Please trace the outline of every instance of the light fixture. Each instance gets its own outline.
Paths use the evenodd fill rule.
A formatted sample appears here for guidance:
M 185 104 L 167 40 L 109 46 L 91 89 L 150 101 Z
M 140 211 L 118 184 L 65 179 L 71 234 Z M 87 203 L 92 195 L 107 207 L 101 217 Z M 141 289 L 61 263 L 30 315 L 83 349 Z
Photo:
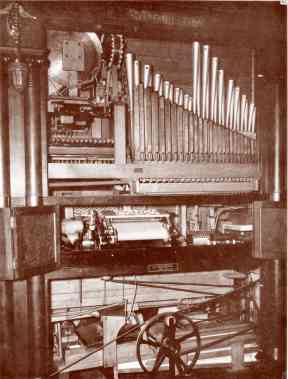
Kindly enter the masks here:
M 10 62 L 8 68 L 8 72 L 10 84 L 15 88 L 17 92 L 22 93 L 24 90 L 27 84 L 28 76 L 28 69 L 27 65 L 23 61 L 22 63 L 18 57 L 16 57 L 14 61 Z
M 23 6 L 16 2 L 11 4 L 0 10 L 0 15 L 7 15 L 7 30 L 14 43 L 15 51 L 15 58 L 9 62 L 8 71 L 9 79 L 10 83 L 19 93 L 23 92 L 27 84 L 28 78 L 28 68 L 26 63 L 21 60 L 21 18 L 29 18 L 34 20 L 37 18 L 32 16 L 24 10 Z

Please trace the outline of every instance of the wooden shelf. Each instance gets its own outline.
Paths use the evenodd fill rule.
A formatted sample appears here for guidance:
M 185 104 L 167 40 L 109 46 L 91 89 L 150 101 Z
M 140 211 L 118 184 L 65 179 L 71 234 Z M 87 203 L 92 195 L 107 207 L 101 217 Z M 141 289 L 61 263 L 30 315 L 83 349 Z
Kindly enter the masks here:
M 60 197 L 48 197 L 44 199 L 44 205 L 75 206 L 79 207 L 84 206 L 112 206 L 135 205 L 149 205 L 153 206 L 170 205 L 202 205 L 206 204 L 210 205 L 217 204 L 231 205 L 236 204 L 246 204 L 258 200 L 265 200 L 267 196 L 262 195 L 258 192 L 252 192 L 248 193 L 243 193 L 233 194 L 229 193 L 225 194 L 203 194 L 181 195 L 141 195 L 137 194 L 133 195 L 129 194 L 123 194 L 107 196 Z
M 53 273 L 48 274 L 49 279 L 61 278 L 65 278 L 112 275 L 113 276 L 138 274 L 156 274 L 168 272 L 195 272 L 221 270 L 228 270 L 226 269 L 245 271 L 259 266 L 259 261 L 250 257 L 252 247 L 250 242 L 244 242 L 240 244 L 221 244 L 214 246 L 210 245 L 204 246 L 187 246 L 133 247 L 115 247 L 96 251 L 73 251 L 75 252 L 62 251 L 61 258 L 61 268 Z

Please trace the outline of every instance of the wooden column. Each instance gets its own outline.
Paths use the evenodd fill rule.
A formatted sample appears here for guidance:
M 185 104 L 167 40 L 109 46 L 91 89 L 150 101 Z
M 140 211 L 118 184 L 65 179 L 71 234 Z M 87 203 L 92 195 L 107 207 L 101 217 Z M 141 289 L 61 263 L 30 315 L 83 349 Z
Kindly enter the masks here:
M 28 82 L 25 95 L 25 127 L 26 163 L 26 190 L 27 206 L 34 206 L 39 205 L 39 201 L 42 196 L 42 184 L 41 139 L 41 119 L 40 96 L 40 68 L 36 61 L 28 64 L 29 69 L 28 74 Z
M 282 365 L 281 361 L 283 357 L 284 341 L 281 337 L 283 330 L 284 320 L 281 319 L 284 317 L 284 293 L 285 289 L 284 280 L 284 268 L 280 266 L 284 264 L 284 262 L 279 260 L 268 260 L 263 262 L 261 270 L 261 276 L 262 282 L 260 302 L 261 304 L 261 309 L 259 327 L 259 341 L 263 352 L 263 356 L 259 358 L 263 358 L 263 364 Z
M 31 340 L 31 350 L 32 356 L 30 359 L 30 378 L 43 377 L 47 375 L 47 366 L 49 359 L 49 349 L 47 323 L 48 317 L 45 298 L 45 280 L 43 275 L 39 276 L 35 276 L 28 280 L 28 293 L 30 310 L 29 308 L 29 325 Z
M 10 363 L 15 361 L 13 355 L 14 351 L 14 321 L 13 316 L 14 312 L 13 299 L 13 283 L 8 281 L 0 281 L 0 377 L 4 379 L 8 379 L 13 378 L 13 364 Z

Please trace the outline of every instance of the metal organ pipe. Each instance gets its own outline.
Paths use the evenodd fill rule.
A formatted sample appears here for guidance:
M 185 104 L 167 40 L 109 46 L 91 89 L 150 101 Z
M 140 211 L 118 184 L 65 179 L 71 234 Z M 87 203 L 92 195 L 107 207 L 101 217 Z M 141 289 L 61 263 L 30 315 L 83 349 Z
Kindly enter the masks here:
M 235 163 L 255 163 L 255 135 L 250 135 L 255 132 L 255 108 L 254 103 L 248 103 L 247 96 L 241 94 L 241 90 L 232 79 L 227 81 L 227 88 L 224 84 L 224 70 L 219 68 L 219 57 L 210 57 L 210 45 L 200 46 L 199 42 L 193 42 L 192 47 L 192 94 L 184 93 L 183 89 L 162 77 L 160 72 L 152 73 L 152 66 L 148 64 L 142 64 L 144 70 L 140 70 L 141 62 L 134 60 L 133 79 L 134 106 L 133 127 L 134 145 L 130 151 L 135 151 L 135 160 L 178 162 L 185 161 Z
M 215 122 L 217 122 L 217 114 L 216 116 L 217 108 L 217 96 L 216 98 L 217 90 L 217 86 L 216 88 L 217 82 L 217 73 L 218 63 L 218 59 L 217 57 L 213 57 L 212 59 L 211 70 L 211 92 L 210 111 L 210 118 Z
M 200 115 L 200 46 L 199 42 L 195 42 L 193 43 L 192 52 L 192 68 L 193 72 L 192 75 L 192 87 L 193 109 L 193 113 L 198 115 L 199 117 Z
M 201 115 L 203 119 L 208 119 L 209 115 L 208 116 L 209 104 L 208 96 L 209 90 L 209 45 L 204 45 L 203 48 L 202 69 L 202 108 Z
M 133 96 L 134 80 L 133 69 L 134 61 L 133 63 L 134 58 L 132 53 L 127 53 L 125 56 L 126 69 L 127 75 L 128 86 L 129 98 L 130 111 L 132 112 L 133 110 Z

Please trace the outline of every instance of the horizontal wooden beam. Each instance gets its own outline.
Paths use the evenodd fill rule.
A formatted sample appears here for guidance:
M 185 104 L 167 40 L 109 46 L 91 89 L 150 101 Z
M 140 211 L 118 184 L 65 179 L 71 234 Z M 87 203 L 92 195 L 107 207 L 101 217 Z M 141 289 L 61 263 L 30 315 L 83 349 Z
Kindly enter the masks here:
M 285 10 L 279 3 L 262 4 L 251 4 L 239 2 L 230 3 L 182 2 L 140 2 L 119 1 L 115 2 L 83 1 L 75 1 L 71 2 L 59 1 L 36 2 L 30 1 L 25 3 L 25 8 L 45 24 L 48 29 L 94 32 L 122 33 L 131 38 L 140 38 L 190 42 L 197 39 L 201 42 L 222 45 L 227 45 L 254 47 L 267 47 L 268 40 L 275 44 L 281 44 L 285 34 Z

